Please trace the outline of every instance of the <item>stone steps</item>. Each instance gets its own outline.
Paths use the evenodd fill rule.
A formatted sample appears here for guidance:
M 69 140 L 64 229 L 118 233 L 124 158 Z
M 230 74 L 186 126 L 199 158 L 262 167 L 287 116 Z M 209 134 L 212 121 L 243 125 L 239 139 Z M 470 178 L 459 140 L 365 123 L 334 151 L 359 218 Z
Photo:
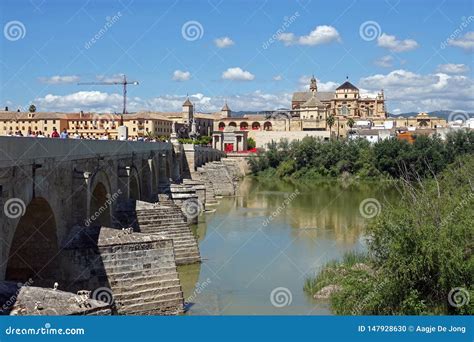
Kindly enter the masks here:
M 127 311 L 132 310 L 138 306 L 140 306 L 140 309 L 143 310 L 154 307 L 149 307 L 155 302 L 161 302 L 165 301 L 176 300 L 183 296 L 181 289 L 177 291 L 168 293 L 144 296 L 142 297 L 138 296 L 130 298 L 122 297 L 119 302 L 122 306 L 126 306 Z
M 176 278 L 176 274 L 169 274 L 167 279 L 166 277 L 162 278 L 157 278 L 156 280 L 148 278 L 143 282 L 130 281 L 126 282 L 124 281 L 111 284 L 111 286 L 114 286 L 114 296 L 127 292 L 129 292 L 132 287 L 134 291 L 139 291 L 149 289 L 154 287 L 159 288 L 173 286 L 180 286 L 180 280 Z
M 109 276 L 109 282 L 114 281 L 131 280 L 131 279 L 143 277 L 143 274 L 146 274 L 148 276 L 162 276 L 168 274 L 172 272 L 176 272 L 176 266 L 165 266 L 167 267 L 154 268 L 150 269 L 145 273 L 142 269 L 141 271 L 119 272 L 111 272 L 104 275 Z
M 170 200 L 163 200 L 145 208 L 141 204 L 142 209 L 136 211 L 136 216 L 138 224 L 139 230 L 144 233 L 151 234 L 157 234 L 173 240 L 175 258 L 177 264 L 182 265 L 188 263 L 193 263 L 200 262 L 200 254 L 196 239 L 190 229 L 180 208 Z
M 141 303 L 130 303 L 127 307 L 122 309 L 122 313 L 128 315 L 157 315 L 156 311 L 159 310 L 158 314 L 165 315 L 178 315 L 183 313 L 185 311 L 182 309 L 176 309 L 181 303 L 183 299 L 169 299 L 167 300 L 162 300 L 158 301 L 148 302 L 144 305 Z
M 118 302 L 124 304 L 135 299 L 143 299 L 147 298 L 148 300 L 161 299 L 166 299 L 174 295 L 174 294 L 182 292 L 181 285 L 177 285 L 167 286 L 162 286 L 158 288 L 152 288 L 140 290 L 133 288 L 132 291 L 125 292 L 114 294 L 114 299 Z

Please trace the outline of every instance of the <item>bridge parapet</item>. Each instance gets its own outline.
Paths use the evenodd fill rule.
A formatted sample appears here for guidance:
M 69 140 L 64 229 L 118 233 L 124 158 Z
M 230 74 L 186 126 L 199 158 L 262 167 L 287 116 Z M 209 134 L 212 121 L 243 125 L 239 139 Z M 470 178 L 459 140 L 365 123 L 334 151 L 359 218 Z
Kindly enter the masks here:
M 159 142 L 110 141 L 93 140 L 69 139 L 36 138 L 22 137 L 0 137 L 0 167 L 17 166 L 31 163 L 32 160 L 40 159 L 44 158 L 53 159 L 59 158 L 63 161 L 72 160 L 94 158 L 98 156 L 116 156 L 129 155 L 141 153 L 157 152 L 172 153 L 172 147 L 171 143 Z

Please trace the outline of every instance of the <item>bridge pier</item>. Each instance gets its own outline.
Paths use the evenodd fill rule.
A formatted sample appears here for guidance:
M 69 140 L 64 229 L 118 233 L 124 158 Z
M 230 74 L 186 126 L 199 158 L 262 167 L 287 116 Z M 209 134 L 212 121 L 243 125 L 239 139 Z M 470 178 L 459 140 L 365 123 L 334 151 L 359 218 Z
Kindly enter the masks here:
M 34 286 L 52 287 L 56 281 L 66 282 L 71 280 L 72 273 L 63 259 L 63 250 L 74 226 L 120 228 L 119 221 L 116 216 L 118 207 L 131 200 L 155 202 L 160 192 L 169 192 L 170 181 L 177 182 L 191 178 L 198 168 L 210 161 L 225 156 L 222 152 L 205 147 L 174 145 L 167 143 L 155 143 L 116 141 L 88 141 L 69 139 L 44 139 L 20 137 L 0 137 L 0 233 L 0 280 L 32 281 Z M 116 239 L 118 246 L 122 239 Z M 182 260 L 195 259 L 183 257 Z

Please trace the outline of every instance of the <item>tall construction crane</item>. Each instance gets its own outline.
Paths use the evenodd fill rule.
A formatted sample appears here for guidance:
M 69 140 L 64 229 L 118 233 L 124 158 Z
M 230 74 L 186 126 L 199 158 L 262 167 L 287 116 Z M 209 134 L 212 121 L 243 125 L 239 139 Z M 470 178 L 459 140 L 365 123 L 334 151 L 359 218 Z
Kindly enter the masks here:
M 123 87 L 123 110 L 122 114 L 127 114 L 126 106 L 127 100 L 127 85 L 137 85 L 140 83 L 137 81 L 128 81 L 126 75 L 124 74 L 122 75 L 123 79 L 119 81 L 105 82 L 86 82 L 78 83 L 78 85 L 122 85 Z

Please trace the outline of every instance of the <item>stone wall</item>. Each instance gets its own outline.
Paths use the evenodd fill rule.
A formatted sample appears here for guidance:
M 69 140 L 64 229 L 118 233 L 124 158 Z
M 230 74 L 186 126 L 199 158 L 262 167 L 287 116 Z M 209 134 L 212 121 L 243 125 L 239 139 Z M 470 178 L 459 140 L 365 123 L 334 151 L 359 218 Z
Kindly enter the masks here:
M 118 314 L 163 315 L 172 315 L 182 313 L 184 309 L 184 300 L 177 272 L 172 239 L 153 234 L 133 233 L 128 230 L 122 230 L 100 227 L 75 227 L 68 241 L 66 241 L 62 259 L 65 272 L 65 285 L 68 291 L 89 290 L 93 294 L 106 298 L 113 304 Z

